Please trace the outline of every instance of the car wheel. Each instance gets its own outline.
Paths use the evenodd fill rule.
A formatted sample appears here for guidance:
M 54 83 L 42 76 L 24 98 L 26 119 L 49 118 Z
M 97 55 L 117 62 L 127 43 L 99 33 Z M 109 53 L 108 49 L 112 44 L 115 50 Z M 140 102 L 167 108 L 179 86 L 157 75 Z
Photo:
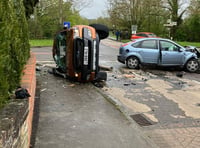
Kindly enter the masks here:
M 199 64 L 198 60 L 194 59 L 192 59 L 188 61 L 186 65 L 186 69 L 190 72 L 196 72 L 199 68 Z
M 107 38 L 109 34 L 109 30 L 107 26 L 100 24 L 90 24 L 89 26 L 93 27 L 93 29 L 94 27 L 99 36 L 100 40 Z
M 131 69 L 138 69 L 139 67 L 139 63 L 140 63 L 138 58 L 133 56 L 131 57 L 129 57 L 126 62 L 127 67 Z
M 107 73 L 105 72 L 98 72 L 96 76 L 95 82 L 96 81 L 100 81 L 105 80 L 106 82 L 107 78 Z

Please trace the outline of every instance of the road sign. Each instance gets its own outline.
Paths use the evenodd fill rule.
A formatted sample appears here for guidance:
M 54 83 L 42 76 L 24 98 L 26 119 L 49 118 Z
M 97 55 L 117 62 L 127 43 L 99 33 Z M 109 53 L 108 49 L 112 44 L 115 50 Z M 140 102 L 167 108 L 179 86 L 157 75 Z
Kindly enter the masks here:
M 137 30 L 137 25 L 133 25 L 131 26 L 132 34 L 135 34 Z
M 69 28 L 70 28 L 70 22 L 65 22 L 63 23 L 64 27 Z
M 177 25 L 177 22 L 171 22 L 163 25 L 166 27 L 172 27 Z

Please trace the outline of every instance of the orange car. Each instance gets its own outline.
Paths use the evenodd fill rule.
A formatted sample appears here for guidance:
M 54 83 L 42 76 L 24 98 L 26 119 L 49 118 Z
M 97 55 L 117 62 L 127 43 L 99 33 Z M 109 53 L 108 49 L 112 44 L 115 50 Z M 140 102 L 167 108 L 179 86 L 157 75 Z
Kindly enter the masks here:
M 107 73 L 105 72 L 101 72 L 99 66 L 99 46 L 100 40 L 105 38 L 108 37 L 109 31 L 107 27 L 103 25 L 99 24 L 93 24 L 89 26 L 83 25 L 76 25 L 69 29 L 65 29 L 58 32 L 55 37 L 54 41 L 53 50 L 53 57 L 57 65 L 57 69 L 54 69 L 54 73 L 63 75 L 67 78 L 72 79 L 76 81 L 83 82 L 97 81 L 102 80 L 106 80 L 107 78 Z
M 146 38 L 152 38 L 157 37 L 154 33 L 148 32 L 138 32 L 140 33 L 132 34 L 131 39 L 132 40 L 133 39 Z

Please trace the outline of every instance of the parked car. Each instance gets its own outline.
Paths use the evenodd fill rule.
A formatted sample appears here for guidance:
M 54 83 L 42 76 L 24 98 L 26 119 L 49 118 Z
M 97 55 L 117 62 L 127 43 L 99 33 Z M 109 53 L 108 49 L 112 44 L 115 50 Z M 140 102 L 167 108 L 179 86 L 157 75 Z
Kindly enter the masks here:
M 132 34 L 131 36 L 131 40 L 135 39 L 146 38 L 152 38 L 153 36 L 153 38 L 157 37 L 154 33 L 148 32 L 138 32 L 140 33 Z
M 118 61 L 127 65 L 127 67 L 131 69 L 138 69 L 140 64 L 152 64 L 160 66 L 179 66 L 183 68 L 185 68 L 190 72 L 195 72 L 199 69 L 199 65 L 198 58 L 196 53 L 189 50 L 189 51 L 185 48 L 178 44 L 168 39 L 158 38 L 142 38 L 144 39 L 140 39 L 134 40 L 121 46 L 119 50 Z

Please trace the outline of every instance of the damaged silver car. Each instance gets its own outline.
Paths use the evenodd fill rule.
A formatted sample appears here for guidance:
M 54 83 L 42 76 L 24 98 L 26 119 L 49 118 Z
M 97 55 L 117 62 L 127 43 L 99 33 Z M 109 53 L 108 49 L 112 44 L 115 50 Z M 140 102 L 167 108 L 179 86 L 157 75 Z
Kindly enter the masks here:
M 199 65 L 197 53 L 193 52 L 191 49 L 187 48 L 187 49 L 176 43 L 168 39 L 158 38 L 146 38 L 144 39 L 140 39 L 134 40 L 125 44 L 121 46 L 119 50 L 118 61 L 124 64 L 126 64 L 127 67 L 131 69 L 135 69 L 139 68 L 139 65 L 147 64 L 151 64 L 161 66 L 181 66 L 179 67 L 184 68 L 188 71 L 191 72 L 195 72 L 199 69 Z

